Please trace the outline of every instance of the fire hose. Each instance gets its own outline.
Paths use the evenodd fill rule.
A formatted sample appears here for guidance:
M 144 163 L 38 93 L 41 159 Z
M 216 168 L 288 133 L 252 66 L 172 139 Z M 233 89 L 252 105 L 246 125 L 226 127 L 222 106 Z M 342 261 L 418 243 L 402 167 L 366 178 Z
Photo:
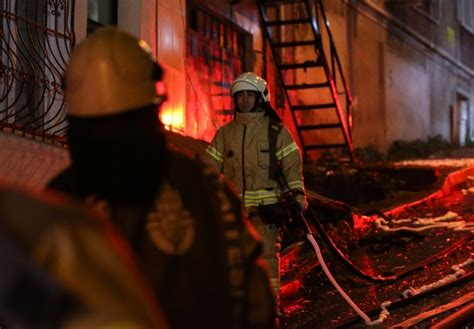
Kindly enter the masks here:
M 306 237 L 312 246 L 324 272 L 332 284 L 345 300 L 365 322 L 369 326 L 381 324 L 389 315 L 388 307 L 393 303 L 388 301 L 381 304 L 379 317 L 372 321 L 369 316 L 360 309 L 344 291 L 339 285 L 332 275 L 327 266 L 322 255 L 320 247 L 314 238 L 312 230 L 299 204 L 296 200 L 296 193 L 291 189 L 283 178 L 279 177 L 280 184 L 283 188 L 282 197 L 282 201 L 288 212 L 288 218 L 290 226 L 296 226 L 303 229 Z M 396 275 L 388 276 L 374 276 L 366 273 L 353 264 L 341 251 L 327 234 L 322 224 L 311 208 L 307 211 L 311 216 L 312 222 L 323 241 L 328 245 L 330 250 L 338 256 L 342 260 L 345 265 L 359 276 L 365 279 L 376 282 L 392 282 L 407 274 L 432 262 L 446 255 L 460 247 L 464 243 L 472 239 L 474 233 L 467 236 L 448 248 L 422 262 L 416 264 L 401 272 Z M 414 298 L 419 295 L 403 298 L 403 303 Z M 399 300 L 396 304 L 402 304 Z M 456 282 L 463 278 L 459 278 Z M 448 286 L 448 284 L 442 286 Z
M 319 262 L 325 274 L 336 289 L 348 304 L 356 311 L 359 316 L 363 318 L 366 324 L 370 326 L 380 324 L 386 319 L 389 314 L 386 308 L 390 303 L 386 302 L 381 305 L 382 310 L 378 318 L 378 319 L 372 321 L 345 292 L 336 281 L 326 265 L 319 246 L 314 238 L 313 233 L 305 217 L 301 208 L 296 200 L 295 194 L 291 189 L 287 189 L 282 195 L 284 204 L 289 212 L 289 220 L 293 222 L 292 225 L 297 225 L 304 229 L 306 237 L 314 249 Z
M 313 235 L 312 230 L 299 205 L 296 200 L 295 195 L 291 190 L 287 189 L 283 194 L 283 202 L 289 212 L 289 220 L 293 222 L 292 225 L 296 225 L 304 229 L 306 237 L 311 244 L 314 250 L 324 272 L 332 284 L 350 306 L 355 310 L 359 317 L 363 319 L 366 325 L 372 326 L 380 324 L 388 317 L 389 313 L 388 308 L 395 308 L 410 302 L 427 294 L 435 292 L 466 281 L 471 279 L 474 273 L 472 272 L 465 274 L 460 277 L 456 275 L 456 279 L 449 281 L 444 281 L 438 285 L 434 285 L 431 290 L 426 289 L 422 289 L 416 294 L 408 296 L 394 302 L 387 301 L 381 304 L 380 308 L 374 309 L 366 313 L 360 309 L 354 301 L 347 295 L 334 278 L 327 266 L 322 255 L 321 250 Z M 325 232 L 321 223 L 317 220 L 317 224 L 318 233 L 323 233 L 329 241 L 329 238 Z M 371 320 L 367 314 L 374 314 L 379 312 L 379 317 L 375 320 Z M 358 320 L 352 320 L 351 323 L 354 323 Z M 473 261 L 466 261 L 467 264 Z M 472 238 L 472 233 L 468 238 Z M 348 325 L 347 321 L 344 325 Z
M 326 231 L 323 225 L 315 214 L 313 209 L 309 208 L 307 212 L 310 216 L 311 222 L 315 227 L 321 238 L 329 248 L 331 252 L 337 256 L 347 268 L 353 272 L 358 276 L 369 281 L 375 282 L 386 283 L 395 281 L 406 275 L 407 275 L 434 262 L 456 250 L 465 243 L 470 241 L 474 236 L 472 233 L 460 239 L 447 248 L 446 248 L 424 260 L 413 265 L 391 276 L 385 276 L 379 275 L 375 276 L 365 272 L 359 268 L 349 259 L 343 253 L 329 236 Z M 386 217 L 382 212 L 376 212 L 380 216 Z

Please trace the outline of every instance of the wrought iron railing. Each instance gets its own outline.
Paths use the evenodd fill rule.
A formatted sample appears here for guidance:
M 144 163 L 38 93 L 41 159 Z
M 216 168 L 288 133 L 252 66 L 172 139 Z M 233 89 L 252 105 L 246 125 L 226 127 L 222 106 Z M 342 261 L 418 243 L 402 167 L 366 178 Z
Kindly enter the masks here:
M 61 82 L 69 55 L 74 43 L 73 16 L 74 0 L 0 0 L 0 54 L 1 58 L 0 75 L 0 127 L 3 131 L 32 137 L 36 139 L 58 143 L 65 144 L 65 133 L 67 126 L 64 97 Z

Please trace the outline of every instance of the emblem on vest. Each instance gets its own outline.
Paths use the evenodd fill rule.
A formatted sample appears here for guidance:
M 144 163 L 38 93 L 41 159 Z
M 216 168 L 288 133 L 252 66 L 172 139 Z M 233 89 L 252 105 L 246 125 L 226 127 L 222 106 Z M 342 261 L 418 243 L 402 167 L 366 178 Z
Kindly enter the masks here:
M 159 250 L 168 255 L 181 255 L 187 252 L 193 244 L 195 235 L 195 226 L 194 221 L 190 213 L 184 206 L 179 192 L 166 183 L 164 183 L 159 195 L 155 200 L 154 209 L 147 215 L 147 230 L 153 243 Z

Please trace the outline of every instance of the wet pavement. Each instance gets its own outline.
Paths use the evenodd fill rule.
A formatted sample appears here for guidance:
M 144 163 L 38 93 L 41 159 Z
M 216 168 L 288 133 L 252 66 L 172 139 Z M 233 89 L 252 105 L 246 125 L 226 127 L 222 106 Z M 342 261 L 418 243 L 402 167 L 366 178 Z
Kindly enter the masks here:
M 467 296 L 474 291 L 473 275 L 474 265 L 465 267 L 466 274 L 451 286 L 444 289 L 439 288 L 431 293 L 419 294 L 417 298 L 403 299 L 402 292 L 410 287 L 418 288 L 436 281 L 453 273 L 451 266 L 465 261 L 474 251 L 472 233 L 455 231 L 447 228 L 436 228 L 418 232 L 387 232 L 375 228 L 373 218 L 355 217 L 354 214 L 362 215 L 374 210 L 384 211 L 389 220 L 419 217 L 434 217 L 446 215 L 448 211 L 456 212 L 466 221 L 473 223 L 473 195 L 468 189 L 470 185 L 468 175 L 448 176 L 474 165 L 474 148 L 461 148 L 456 152 L 452 152 L 451 159 L 437 159 L 392 163 L 387 167 L 367 165 L 361 168 L 352 166 L 340 167 L 328 164 L 305 166 L 305 186 L 318 194 L 311 204 L 328 235 L 340 251 L 359 269 L 372 276 L 405 274 L 389 282 L 375 282 L 362 277 L 355 269 L 344 264 L 328 245 L 322 242 L 321 235 L 314 228 L 316 240 L 320 243 L 325 261 L 339 284 L 359 307 L 370 315 L 371 320 L 378 318 L 380 303 L 389 300 L 394 303 L 388 307 L 390 313 L 386 320 L 375 328 L 395 327 L 406 320 Z M 310 244 L 295 233 L 287 236 L 282 257 L 282 310 L 281 329 L 344 328 L 364 328 L 368 327 L 339 294 L 323 272 Z M 180 149 L 191 156 L 203 155 L 206 144 L 175 134 L 169 134 L 170 147 Z M 420 322 L 412 328 L 426 328 L 463 307 L 459 306 Z M 340 203 L 324 199 L 319 195 L 345 202 Z M 446 180 L 451 180 L 450 187 L 446 189 Z M 466 328 L 474 328 L 472 321 Z M 400 207 L 391 212 L 385 210 Z
M 340 203 L 315 199 L 311 200 L 311 208 L 324 228 L 324 232 L 319 231 L 313 226 L 314 235 L 322 250 L 324 259 L 340 286 L 363 311 L 369 312 L 372 320 L 377 319 L 381 303 L 391 301 L 392 305 L 388 306 L 389 315 L 378 328 L 401 327 L 426 328 L 472 302 L 466 301 L 474 289 L 474 264 L 469 262 L 474 256 L 473 228 L 467 225 L 474 225 L 474 169 L 465 169 L 470 163 L 442 167 L 437 162 L 432 168 L 442 169 L 438 179 L 421 191 L 415 191 L 419 201 L 415 203 L 412 192 L 403 204 L 405 193 L 390 194 L 393 199 L 376 200 L 379 205 L 399 205 L 390 211 L 366 213 L 367 209 L 384 210 L 372 203 L 370 208 L 363 204 L 351 207 Z M 311 244 L 304 240 L 294 238 L 288 241 L 282 255 L 282 303 L 283 307 L 282 328 L 361 328 L 368 327 L 336 290 L 322 270 Z M 442 305 L 455 301 L 464 298 L 456 307 L 426 319 L 412 326 L 401 322 L 438 309 Z M 456 273 L 451 267 L 463 263 L 462 269 L 452 278 L 458 280 L 449 287 L 439 287 L 431 292 L 424 292 L 424 287 Z M 324 240 L 325 233 L 346 259 L 345 263 Z M 404 298 L 402 293 L 409 288 L 423 292 L 417 297 Z M 309 212 L 307 218 L 315 225 Z M 467 327 L 474 328 L 474 320 Z

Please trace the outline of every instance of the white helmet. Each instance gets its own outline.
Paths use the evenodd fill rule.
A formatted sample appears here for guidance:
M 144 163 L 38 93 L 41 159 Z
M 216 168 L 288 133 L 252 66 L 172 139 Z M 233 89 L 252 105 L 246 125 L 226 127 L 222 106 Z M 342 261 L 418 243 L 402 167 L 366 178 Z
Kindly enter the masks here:
M 236 92 L 247 90 L 257 91 L 261 96 L 264 102 L 270 102 L 270 93 L 268 89 L 267 82 L 256 74 L 252 72 L 245 72 L 238 76 L 233 82 L 230 89 L 230 93 L 233 98 Z
M 68 113 L 73 116 L 84 117 L 91 117 L 112 115 L 153 104 L 162 104 L 163 96 L 156 93 L 155 83 L 161 79 L 162 71 L 158 64 L 152 59 L 148 45 L 144 42 L 114 27 L 105 27 L 97 30 L 88 37 L 73 50 L 67 69 L 65 79 L 65 96 L 67 103 Z

